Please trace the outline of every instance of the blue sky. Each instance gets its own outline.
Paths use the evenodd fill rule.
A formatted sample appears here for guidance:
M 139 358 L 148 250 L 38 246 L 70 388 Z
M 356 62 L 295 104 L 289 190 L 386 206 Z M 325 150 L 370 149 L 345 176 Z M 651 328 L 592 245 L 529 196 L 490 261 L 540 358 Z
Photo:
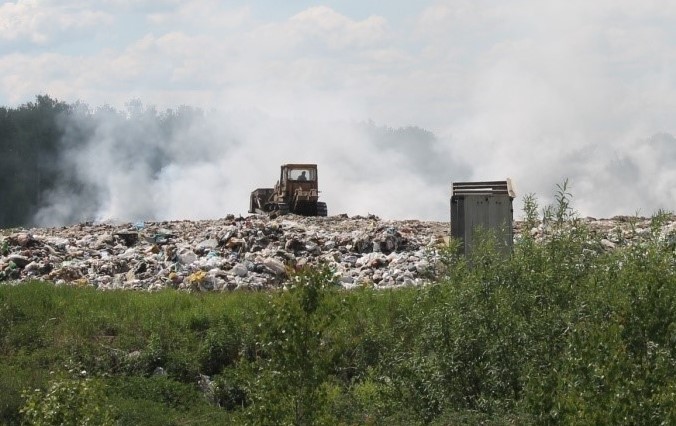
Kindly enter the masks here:
M 418 126 L 434 132 L 439 144 L 457 160 L 472 165 L 470 174 L 456 178 L 479 180 L 512 177 L 520 192 L 547 193 L 566 177 L 571 178 L 581 209 L 594 216 L 676 207 L 676 160 L 660 149 L 671 142 L 650 145 L 654 135 L 676 135 L 676 3 L 671 0 L 577 0 L 555 1 L 524 0 L 332 1 L 248 1 L 19 0 L 0 3 L 0 105 L 16 106 L 44 93 L 68 102 L 82 101 L 94 107 L 107 104 L 121 108 L 133 98 L 161 109 L 187 105 L 237 114 L 253 110 L 279 120 L 306 120 L 313 123 L 370 120 L 388 127 Z M 639 173 L 627 189 L 611 189 L 628 160 Z M 627 193 L 634 204 L 626 207 L 617 200 Z M 451 170 L 443 179 L 444 189 L 454 177 Z

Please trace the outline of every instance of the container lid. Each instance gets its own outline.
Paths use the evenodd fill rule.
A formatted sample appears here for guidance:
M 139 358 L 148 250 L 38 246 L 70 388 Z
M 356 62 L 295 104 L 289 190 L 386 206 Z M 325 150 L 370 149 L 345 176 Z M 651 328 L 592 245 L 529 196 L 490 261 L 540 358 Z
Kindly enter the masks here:
M 473 195 L 507 195 L 513 199 L 516 195 L 512 186 L 511 179 L 507 178 L 506 180 L 502 181 L 463 182 L 454 182 L 452 185 L 452 196 Z

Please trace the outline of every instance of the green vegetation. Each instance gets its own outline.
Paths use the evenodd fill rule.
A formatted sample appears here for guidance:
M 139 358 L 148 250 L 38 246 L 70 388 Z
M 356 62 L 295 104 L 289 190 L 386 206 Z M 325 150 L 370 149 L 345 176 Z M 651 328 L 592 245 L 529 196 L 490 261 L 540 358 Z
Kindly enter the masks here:
M 666 212 L 654 215 L 652 231 L 633 243 L 608 252 L 574 216 L 566 183 L 558 188 L 557 205 L 546 209 L 545 239 L 537 241 L 526 233 L 517 242 L 509 259 L 495 250 L 495 242 L 487 235 L 469 259 L 457 257 L 455 247 L 444 247 L 445 257 L 437 283 L 420 288 L 342 291 L 328 269 L 309 270 L 296 275 L 287 290 L 270 293 L 191 294 L 168 291 L 158 293 L 108 292 L 38 283 L 0 286 L 0 420 L 7 424 L 192 424 L 392 425 L 505 424 L 676 424 L 676 255 L 672 240 L 659 234 Z M 539 224 L 537 199 L 526 197 L 526 222 Z
M 38 96 L 35 103 L 28 103 L 15 109 L 0 107 L 0 171 L 0 199 L 4 200 L 0 213 L 0 229 L 27 224 L 26 218 L 31 216 L 43 201 L 43 196 L 54 187 L 54 182 L 66 178 L 61 176 L 54 164 L 58 155 L 60 142 L 63 132 L 58 120 L 70 109 L 67 105 L 45 96 Z

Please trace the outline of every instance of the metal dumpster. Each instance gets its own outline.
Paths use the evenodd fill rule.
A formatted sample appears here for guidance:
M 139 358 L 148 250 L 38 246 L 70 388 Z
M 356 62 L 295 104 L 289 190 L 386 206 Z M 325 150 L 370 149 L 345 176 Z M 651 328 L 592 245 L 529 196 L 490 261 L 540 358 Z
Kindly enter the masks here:
M 512 202 L 515 197 L 510 178 L 504 181 L 466 182 L 453 182 L 452 187 L 452 194 L 450 202 L 451 236 L 460 241 L 460 252 L 466 256 L 471 253 L 477 231 L 481 229 L 493 232 L 498 241 L 500 251 L 507 255 L 511 254 L 513 243 L 513 207 Z

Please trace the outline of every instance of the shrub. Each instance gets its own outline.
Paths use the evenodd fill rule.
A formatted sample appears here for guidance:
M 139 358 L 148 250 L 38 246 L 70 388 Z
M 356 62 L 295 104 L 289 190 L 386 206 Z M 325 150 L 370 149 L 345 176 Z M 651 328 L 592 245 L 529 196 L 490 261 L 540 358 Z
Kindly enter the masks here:
M 46 390 L 38 389 L 23 392 L 23 396 L 27 401 L 20 411 L 26 424 L 38 426 L 57 425 L 114 425 L 113 408 L 106 405 L 106 396 L 101 382 L 91 378 L 58 378 L 49 382 Z
M 326 389 L 321 386 L 328 376 L 327 361 L 329 349 L 324 343 L 324 338 L 337 313 L 324 309 L 323 303 L 328 294 L 337 286 L 331 269 L 324 268 L 316 271 L 304 271 L 292 278 L 292 284 L 288 291 L 271 299 L 267 311 L 263 313 L 260 325 L 261 335 L 260 345 L 262 358 L 249 367 L 257 369 L 254 381 L 248 384 L 248 393 L 252 402 L 247 408 L 250 418 L 263 423 L 313 424 L 327 412 Z
M 228 316 L 223 316 L 214 326 L 207 331 L 201 343 L 199 351 L 199 360 L 202 373 L 208 375 L 213 375 L 221 372 L 223 368 L 233 364 L 237 361 L 242 344 L 242 340 L 240 334 L 240 327 Z

